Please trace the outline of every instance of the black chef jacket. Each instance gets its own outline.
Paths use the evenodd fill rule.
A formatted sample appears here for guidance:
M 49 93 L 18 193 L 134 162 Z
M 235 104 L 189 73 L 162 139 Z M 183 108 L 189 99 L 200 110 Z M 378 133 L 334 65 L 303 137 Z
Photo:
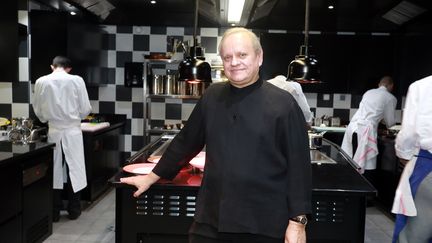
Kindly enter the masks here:
M 219 232 L 259 234 L 279 238 L 284 236 L 290 217 L 311 213 L 311 167 L 306 122 L 301 110 L 292 96 L 287 92 L 259 79 L 258 81 L 244 88 L 236 88 L 227 82 L 212 84 L 197 103 L 186 125 L 173 140 L 152 172 L 163 178 L 172 179 L 186 163 L 206 146 L 206 161 L 203 178 L 198 197 L 194 221 L 214 226 Z

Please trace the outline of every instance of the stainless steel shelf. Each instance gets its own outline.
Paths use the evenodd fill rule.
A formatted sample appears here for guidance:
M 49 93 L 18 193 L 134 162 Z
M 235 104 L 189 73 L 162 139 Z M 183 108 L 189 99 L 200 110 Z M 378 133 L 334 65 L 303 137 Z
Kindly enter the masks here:
M 177 129 L 150 129 L 146 131 L 150 134 L 153 133 L 159 134 L 160 133 L 178 133 L 181 131 Z
M 178 64 L 182 61 L 184 60 L 165 59 L 145 59 L 145 63 L 146 62 L 153 64 L 167 64 L 165 63 L 172 64 L 170 63 L 174 64 Z
M 198 99 L 202 96 L 183 95 L 158 95 L 150 94 L 145 98 L 169 98 L 186 99 Z

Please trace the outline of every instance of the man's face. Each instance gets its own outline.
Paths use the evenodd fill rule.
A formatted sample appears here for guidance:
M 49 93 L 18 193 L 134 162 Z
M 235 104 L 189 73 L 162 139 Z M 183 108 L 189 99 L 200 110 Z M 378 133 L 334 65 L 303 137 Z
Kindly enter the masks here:
M 247 86 L 253 83 L 258 79 L 259 67 L 261 66 L 263 58 L 262 57 L 262 52 L 257 54 L 254 49 L 251 41 L 247 34 L 243 33 L 235 33 L 225 37 L 224 41 L 221 46 L 220 53 L 223 62 L 224 70 L 225 74 L 233 86 L 240 88 Z

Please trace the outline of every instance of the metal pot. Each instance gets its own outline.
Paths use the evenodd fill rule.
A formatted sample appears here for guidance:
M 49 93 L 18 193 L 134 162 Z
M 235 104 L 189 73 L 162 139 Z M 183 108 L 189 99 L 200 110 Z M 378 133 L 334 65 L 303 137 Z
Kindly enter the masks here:
M 176 84 L 176 94 L 181 95 L 188 95 L 189 91 L 188 90 L 188 86 L 186 81 L 177 81 Z
M 205 82 L 188 81 L 189 91 L 189 95 L 196 96 L 201 96 L 203 94 L 206 87 L 205 86 Z
M 176 92 L 176 87 L 175 76 L 174 74 L 164 75 L 164 94 L 169 95 L 175 94 Z
M 153 74 L 152 87 L 152 93 L 156 95 L 159 95 L 164 93 L 164 82 L 163 77 L 164 76 L 155 74 L 154 76 Z

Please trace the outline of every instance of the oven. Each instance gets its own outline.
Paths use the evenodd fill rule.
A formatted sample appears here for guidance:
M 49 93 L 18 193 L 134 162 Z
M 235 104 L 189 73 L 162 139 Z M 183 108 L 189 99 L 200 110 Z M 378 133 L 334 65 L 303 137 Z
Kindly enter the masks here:
M 23 164 L 22 177 L 22 211 L 23 233 L 23 243 L 32 242 L 30 243 L 41 242 L 52 234 L 52 209 L 53 205 L 52 192 L 53 183 L 52 172 L 52 153 L 46 153 L 46 155 L 38 157 Z

